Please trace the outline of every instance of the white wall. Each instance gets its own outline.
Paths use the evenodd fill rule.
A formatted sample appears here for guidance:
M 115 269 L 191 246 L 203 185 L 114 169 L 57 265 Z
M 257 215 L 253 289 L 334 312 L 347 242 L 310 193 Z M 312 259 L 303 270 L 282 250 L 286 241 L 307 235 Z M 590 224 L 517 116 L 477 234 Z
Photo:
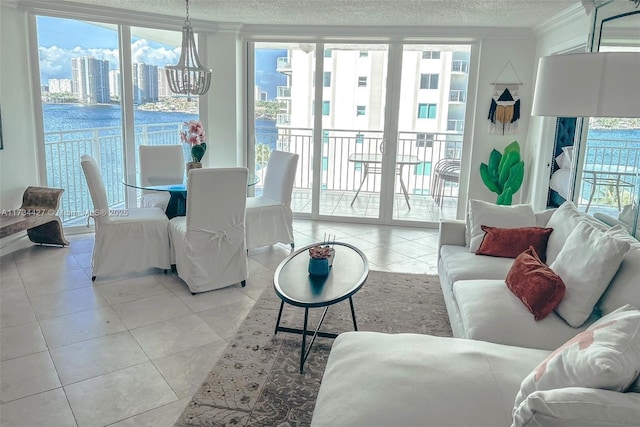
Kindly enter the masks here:
M 27 186 L 39 184 L 37 163 L 36 136 L 34 121 L 31 84 L 30 80 L 29 59 L 25 52 L 29 51 L 27 36 L 27 17 L 25 12 L 0 3 L 0 104 L 2 112 L 2 132 L 4 147 L 0 152 L 0 210 L 20 207 L 23 193 Z
M 546 208 L 547 197 L 553 152 L 556 117 L 532 117 L 527 135 L 528 144 L 526 156 L 532 160 L 531 169 L 536 174 L 529 174 L 527 186 L 524 190 L 528 200 L 538 210 Z M 537 42 L 535 54 L 536 58 L 549 55 L 575 50 L 584 51 L 588 41 L 592 17 L 581 7 L 576 7 L 571 13 L 561 17 L 548 24 L 537 29 Z M 537 59 L 534 65 L 534 82 L 538 64 Z
M 243 111 L 243 103 L 246 98 L 246 91 L 243 84 L 242 51 L 241 44 L 236 31 L 230 30 L 207 34 L 206 51 L 206 61 L 201 59 L 212 71 L 212 81 L 210 89 L 206 95 L 208 108 L 205 116 L 200 118 L 207 130 L 207 142 L 208 146 L 205 160 L 208 167 L 230 167 L 246 164 L 244 144 L 240 143 L 240 139 L 244 140 Z
M 526 138 L 531 108 L 533 89 L 532 83 L 535 42 L 532 33 L 523 33 L 510 38 L 486 38 L 481 42 L 479 55 L 475 118 L 470 138 L 465 139 L 465 143 L 472 142 L 469 165 L 468 174 L 468 197 L 492 202 L 496 201 L 497 195 L 489 191 L 481 180 L 479 170 L 481 162 L 487 163 L 491 152 L 494 148 L 501 152 L 512 141 L 517 140 L 520 144 L 522 153 L 526 152 Z M 489 122 L 487 118 L 492 98 L 495 90 L 492 84 L 498 79 L 504 82 L 505 78 L 500 78 L 501 72 L 507 61 L 510 61 L 517 75 L 510 71 L 511 67 L 507 66 L 502 76 L 507 77 L 508 83 L 519 78 L 522 84 L 519 88 L 519 94 L 521 102 L 520 118 L 517 133 L 503 135 L 499 133 L 488 133 Z M 522 201 L 522 189 L 514 195 L 514 204 Z M 532 161 L 524 156 L 525 171 L 531 168 Z M 464 212 L 464 204 L 460 203 L 458 208 Z

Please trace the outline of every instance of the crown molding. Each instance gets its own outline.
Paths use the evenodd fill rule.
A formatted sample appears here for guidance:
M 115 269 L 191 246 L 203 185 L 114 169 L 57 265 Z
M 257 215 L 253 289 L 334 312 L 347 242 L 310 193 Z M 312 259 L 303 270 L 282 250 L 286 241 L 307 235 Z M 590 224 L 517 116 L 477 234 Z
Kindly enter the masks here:
M 106 6 L 89 5 L 61 0 L 53 2 L 48 0 L 2 0 L 3 4 L 8 1 L 16 4 L 17 7 L 35 15 L 44 15 L 65 18 L 109 23 L 180 31 L 184 23 L 185 16 L 171 16 L 146 12 L 132 11 Z M 241 31 L 242 24 L 236 23 L 219 23 L 189 18 L 195 32 Z
M 566 9 L 562 12 L 537 25 L 533 27 L 533 31 L 536 36 L 537 37 L 544 33 L 561 27 L 575 21 L 577 19 L 583 19 L 591 14 L 592 9 L 587 10 L 584 4 L 579 2 L 574 5 Z

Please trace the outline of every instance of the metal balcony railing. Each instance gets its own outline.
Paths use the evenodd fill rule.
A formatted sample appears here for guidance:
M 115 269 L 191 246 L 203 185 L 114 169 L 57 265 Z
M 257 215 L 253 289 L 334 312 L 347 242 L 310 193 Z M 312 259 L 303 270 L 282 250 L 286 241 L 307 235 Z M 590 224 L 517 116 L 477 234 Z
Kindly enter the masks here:
M 466 102 L 467 98 L 467 91 L 465 90 L 450 90 L 449 97 L 449 102 L 453 102 L 462 103 Z
M 459 120 L 451 119 L 447 121 L 447 131 L 462 132 L 464 131 L 464 120 Z
M 281 114 L 277 114 L 276 119 L 277 126 L 278 125 L 290 125 L 291 123 L 291 115 L 289 114 L 283 113 Z
M 461 73 L 468 73 L 469 71 L 469 61 L 461 60 L 453 60 L 452 63 L 451 70 L 452 72 Z
M 287 98 L 285 99 L 291 98 L 291 87 L 289 86 L 277 86 L 277 93 L 276 97 L 280 99 Z
M 66 189 L 62 197 L 60 210 L 64 222 L 85 216 L 93 207 L 80 164 L 80 155 L 90 154 L 98 161 L 104 181 L 109 204 L 113 206 L 125 204 L 123 143 L 120 128 L 115 127 L 45 133 L 45 142 L 47 186 Z M 363 179 L 363 165 L 348 160 L 352 154 L 382 154 L 383 133 L 379 131 L 364 131 L 344 129 L 324 129 L 322 140 L 321 189 L 330 191 L 355 192 Z M 409 194 L 429 195 L 433 193 L 433 167 L 442 158 L 461 159 L 463 132 L 429 133 L 427 144 L 424 133 L 400 131 L 398 137 L 397 156 L 414 156 L 420 162 L 400 169 Z M 267 128 L 256 127 L 256 144 L 264 144 L 274 149 L 296 153 L 300 155 L 294 188 L 299 191 L 311 191 L 313 179 L 313 130 L 309 128 L 277 128 L 272 126 Z M 636 167 L 640 169 L 640 141 L 619 141 L 598 139 L 588 141 L 586 162 L 592 165 Z M 158 145 L 179 144 L 178 131 L 183 128 L 181 123 L 174 123 L 135 126 L 135 151 L 137 157 L 139 144 Z M 381 188 L 381 175 L 375 175 L 366 180 L 361 192 L 379 192 Z M 264 183 L 264 169 L 266 158 L 256 162 L 256 173 L 261 179 L 258 188 Z M 184 144 L 185 162 L 190 159 L 188 144 Z M 449 123 L 462 127 L 462 121 L 450 120 Z M 640 185 L 638 177 L 633 177 L 633 186 Z M 589 190 L 583 182 L 581 191 L 588 194 Z M 396 193 L 400 193 L 399 180 L 396 180 Z
M 61 198 L 60 215 L 65 222 L 86 216 L 93 206 L 80 164 L 80 156 L 87 154 L 95 158 L 100 167 L 107 194 L 107 199 L 110 206 L 116 206 L 125 204 L 125 187 L 122 182 L 125 175 L 124 170 L 123 142 L 120 127 L 115 127 L 51 132 L 45 132 L 45 163 L 48 186 L 66 189 Z M 137 155 L 140 144 L 151 145 L 165 145 L 180 144 L 178 133 L 184 127 L 182 122 L 135 126 L 135 141 L 136 165 L 138 165 Z M 189 146 L 184 144 L 185 162 L 190 159 Z
M 281 72 L 291 71 L 291 58 L 287 57 L 279 57 L 278 59 L 277 57 L 276 71 Z

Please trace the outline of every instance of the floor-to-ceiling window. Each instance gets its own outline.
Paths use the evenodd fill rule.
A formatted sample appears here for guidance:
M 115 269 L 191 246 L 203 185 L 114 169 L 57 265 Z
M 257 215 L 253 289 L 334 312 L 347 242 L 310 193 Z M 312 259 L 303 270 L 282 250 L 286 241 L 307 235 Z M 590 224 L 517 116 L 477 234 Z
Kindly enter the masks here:
M 113 74 L 119 69 L 118 30 L 117 26 L 75 20 L 38 16 L 37 21 L 39 61 L 47 186 L 66 189 L 62 197 L 60 213 L 64 222 L 83 216 L 92 206 L 80 165 L 80 155 L 90 154 L 100 163 L 103 177 L 108 181 L 121 180 L 123 175 L 122 126 L 121 106 L 118 88 L 113 82 Z M 110 204 L 117 204 L 124 201 L 124 189 L 122 185 L 111 185 L 107 188 L 107 198 Z
M 320 218 L 330 217 L 390 223 L 396 221 L 437 223 L 440 218 L 456 217 L 459 178 L 467 94 L 470 46 L 372 43 L 278 43 L 256 42 L 249 44 L 254 60 L 250 71 L 253 99 L 253 111 L 249 110 L 249 119 L 254 121 L 249 141 L 249 151 L 253 152 L 256 174 L 263 175 L 269 151 L 276 148 L 300 153 L 300 166 L 294 187 L 292 207 L 295 213 Z M 437 162 L 451 160 L 445 169 L 436 168 Z M 396 157 L 387 161 L 386 153 L 391 153 Z
M 177 96 L 169 91 L 163 66 L 176 64 L 180 53 L 181 32 L 168 31 L 70 19 L 38 16 L 36 20 L 39 52 L 39 64 L 44 140 L 44 160 L 47 185 L 65 189 L 59 213 L 67 226 L 82 223 L 92 206 L 80 164 L 80 155 L 87 154 L 93 156 L 100 166 L 109 204 L 113 206 L 124 206 L 128 196 L 123 181 L 135 178 L 138 163 L 137 154 L 139 145 L 181 144 L 178 132 L 186 120 L 198 119 L 198 98 Z M 127 200 L 131 207 L 137 203 L 134 191 Z

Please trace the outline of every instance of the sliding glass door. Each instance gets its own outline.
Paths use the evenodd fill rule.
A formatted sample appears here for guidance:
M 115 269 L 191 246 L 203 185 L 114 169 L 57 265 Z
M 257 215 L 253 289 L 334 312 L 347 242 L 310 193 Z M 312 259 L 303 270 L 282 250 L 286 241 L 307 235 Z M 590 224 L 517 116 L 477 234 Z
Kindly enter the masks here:
M 277 43 L 258 42 L 250 44 L 253 49 L 250 80 L 256 86 L 251 90 L 254 100 L 250 113 L 249 158 L 259 176 L 263 175 L 270 151 L 276 149 L 297 152 L 301 157 L 294 187 L 292 207 L 295 213 L 315 218 L 334 218 L 382 223 L 401 221 L 436 223 L 443 217 L 454 218 L 456 214 L 470 55 L 470 46 L 366 43 Z M 440 162 L 446 162 L 446 167 L 439 168 Z

